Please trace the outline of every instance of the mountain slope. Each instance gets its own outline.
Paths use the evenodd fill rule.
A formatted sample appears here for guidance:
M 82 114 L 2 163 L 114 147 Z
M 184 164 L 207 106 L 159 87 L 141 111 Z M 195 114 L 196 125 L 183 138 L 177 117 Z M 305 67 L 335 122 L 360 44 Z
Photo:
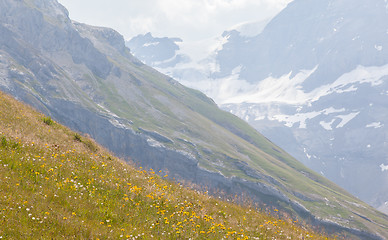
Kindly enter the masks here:
M 227 195 L 243 194 L 260 204 L 264 204 L 306 219 L 331 231 L 339 232 L 345 231 L 363 238 L 380 239 L 386 237 L 388 221 L 387 217 L 371 208 L 321 176 L 311 171 L 257 132 L 245 122 L 230 114 L 219 110 L 216 104 L 200 92 L 185 87 L 141 63 L 130 54 L 121 35 L 110 29 L 89 26 L 69 21 L 66 11 L 56 1 L 40 0 L 10 1 L 2 0 L 0 4 L 1 33 L 0 38 L 0 85 L 3 90 L 39 109 L 72 128 L 89 134 L 98 142 L 125 159 L 130 159 L 144 167 L 151 167 L 157 171 L 169 171 L 169 177 L 206 187 L 211 192 L 222 191 Z
M 215 75 L 223 76 L 231 74 L 233 68 L 241 69 L 238 78 L 248 81 L 251 89 L 255 89 L 225 100 L 224 108 L 247 120 L 260 131 L 305 164 L 335 182 L 363 200 L 376 207 L 382 206 L 388 199 L 388 175 L 384 168 L 387 164 L 387 140 L 386 115 L 388 63 L 387 56 L 388 43 L 387 39 L 388 19 L 387 2 L 382 0 L 352 2 L 354 1 L 321 1 L 317 3 L 299 0 L 292 3 L 270 22 L 261 34 L 249 39 L 235 34 L 218 55 L 221 71 Z M 289 138 L 277 137 L 286 134 Z
M 237 237 L 245 238 L 259 236 L 281 239 L 312 236 L 316 239 L 328 239 L 293 223 L 292 219 L 281 219 L 224 201 L 214 199 L 206 195 L 191 191 L 158 176 L 154 172 L 136 169 L 114 157 L 91 140 L 68 129 L 6 95 L 0 92 L 0 194 L 0 214 L 1 218 L 0 237 L 4 239 L 93 239 L 100 238 L 107 239 L 152 238 L 167 239 L 184 237 L 189 238 L 233 239 Z
M 209 94 L 222 108 L 235 114 L 248 122 L 275 143 L 308 166 L 341 186 L 356 196 L 377 208 L 388 213 L 387 136 L 387 84 L 388 68 L 387 51 L 388 47 L 387 36 L 388 25 L 387 2 L 383 0 L 365 1 L 321 1 L 317 3 L 305 0 L 298 0 L 292 2 L 277 16 L 270 21 L 263 30 L 255 36 L 248 35 L 238 29 L 224 32 L 221 46 L 198 65 L 180 65 L 178 70 L 160 67 L 159 69 L 177 79 L 181 82 Z M 136 56 L 140 50 L 133 49 Z

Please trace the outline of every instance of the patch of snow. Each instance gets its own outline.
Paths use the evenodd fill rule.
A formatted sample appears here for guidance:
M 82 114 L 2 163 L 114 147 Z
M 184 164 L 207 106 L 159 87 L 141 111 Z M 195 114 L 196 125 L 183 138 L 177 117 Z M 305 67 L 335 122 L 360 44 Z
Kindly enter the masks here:
M 382 51 L 383 47 L 384 46 L 378 45 L 376 45 L 374 46 L 377 51 Z
M 267 117 L 263 116 L 259 116 L 255 118 L 255 121 L 258 121 L 263 120 Z
M 143 47 L 156 46 L 160 44 L 159 42 L 151 42 L 143 44 Z
M 337 93 L 341 93 L 352 92 L 359 90 L 353 85 L 350 86 L 344 89 L 339 89 L 335 92 Z
M 288 127 L 293 127 L 295 123 L 299 123 L 299 128 L 304 128 L 304 130 L 307 126 L 306 121 L 310 119 L 312 119 L 320 115 L 322 113 L 320 112 L 310 112 L 308 113 L 298 113 L 294 115 L 277 115 L 273 116 L 271 120 L 276 120 L 280 122 L 285 122 L 285 124 L 284 125 Z
M 352 113 L 345 115 L 338 115 L 337 118 L 341 118 L 342 119 L 341 123 L 338 124 L 336 128 L 340 128 L 345 126 L 345 125 L 357 116 L 360 112 L 355 112 L 357 113 Z
M 282 114 L 277 115 L 273 115 L 270 120 L 276 120 L 280 122 L 284 122 L 285 124 L 284 125 L 288 127 L 293 127 L 295 123 L 299 123 L 299 128 L 306 128 L 307 126 L 306 120 L 312 119 L 322 114 L 324 115 L 328 115 L 334 113 L 338 113 L 343 112 L 346 110 L 344 108 L 340 109 L 336 109 L 332 107 L 331 107 L 329 108 L 328 108 L 318 112 L 298 113 L 294 115 L 280 115 Z M 331 127 L 326 125 L 325 126 L 325 122 L 320 122 L 323 127 L 325 128 L 326 127 L 331 129 L 326 129 L 328 130 L 332 130 Z M 334 121 L 334 120 L 328 124 L 331 125 Z
M 106 112 L 110 114 L 112 116 L 116 118 L 120 118 L 115 114 L 113 113 L 102 105 L 101 104 L 97 104 L 98 106 Z
M 164 145 L 157 141 L 151 138 L 147 138 L 147 144 L 152 147 L 159 148 L 163 148 L 164 146 Z
M 367 67 L 359 66 L 351 72 L 343 74 L 342 76 L 337 79 L 334 83 L 323 86 L 314 90 L 315 96 L 311 101 L 315 101 L 324 96 L 333 93 L 340 93 L 346 91 L 355 90 L 357 89 L 350 86 L 355 83 L 361 84 L 364 83 L 369 83 L 373 86 L 377 86 L 383 83 L 383 79 L 382 81 L 381 78 L 388 75 L 388 65 L 377 67 Z M 343 89 L 346 88 L 346 90 Z
M 329 131 L 333 129 L 331 125 L 334 123 L 335 119 L 334 119 L 330 122 L 320 121 L 320 125 L 325 129 Z
M 209 88 L 216 88 L 220 86 L 230 89 L 236 88 L 239 90 L 220 95 L 213 91 L 211 95 L 205 91 L 211 97 L 215 99 L 218 104 L 236 103 L 266 103 L 273 102 L 300 105 L 307 105 L 320 99 L 321 97 L 335 93 L 353 92 L 357 90 L 357 84 L 369 83 L 372 86 L 377 86 L 383 83 L 382 78 L 388 75 L 388 63 L 387 65 L 376 67 L 370 67 L 358 66 L 353 70 L 342 75 L 333 83 L 321 86 L 309 92 L 303 91 L 303 82 L 313 74 L 319 66 L 318 65 L 310 70 L 300 70 L 293 78 L 291 72 L 278 78 L 269 77 L 256 84 L 252 84 L 240 78 L 239 74 L 236 71 L 232 81 L 228 78 L 213 80 L 214 85 Z
M 385 125 L 381 124 L 381 122 L 374 122 L 365 126 L 367 127 L 365 128 L 380 128 L 384 126 Z
M 118 120 L 114 118 L 110 118 L 109 121 L 109 122 L 117 128 L 119 128 L 129 130 L 132 132 L 133 132 L 132 128 L 130 128 L 126 125 L 122 123 Z
M 309 160 L 310 159 L 311 159 L 312 156 L 308 154 L 307 150 L 308 149 L 304 148 L 304 152 Z
M 334 113 L 338 113 L 346 111 L 345 108 L 340 109 L 336 109 L 332 107 L 325 109 L 320 112 L 326 115 L 328 115 Z
M 232 95 L 228 98 L 224 98 L 223 103 L 237 103 L 248 102 L 253 103 L 276 102 L 280 102 L 292 104 L 305 103 L 306 95 L 303 91 L 300 86 L 309 76 L 315 72 L 318 67 L 317 66 L 311 70 L 302 70 L 291 79 L 292 72 L 284 75 L 278 78 L 269 77 L 261 81 L 256 85 L 251 84 L 243 80 L 239 80 L 236 84 L 238 87 L 237 83 L 247 86 L 246 91 L 242 93 L 236 92 L 238 94 Z
M 381 164 L 380 167 L 382 172 L 387 171 L 388 171 L 388 165 Z

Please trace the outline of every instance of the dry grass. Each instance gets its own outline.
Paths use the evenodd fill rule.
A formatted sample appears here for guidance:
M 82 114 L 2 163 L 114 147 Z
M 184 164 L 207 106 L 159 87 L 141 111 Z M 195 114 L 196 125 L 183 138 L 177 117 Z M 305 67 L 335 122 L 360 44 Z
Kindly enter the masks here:
M 135 168 L 121 161 L 86 137 L 77 135 L 68 129 L 54 122 L 47 123 L 47 118 L 14 100 L 10 97 L 0 93 L 0 236 L 4 239 L 328 239 L 324 236 L 316 233 L 287 218 L 282 219 L 272 215 L 257 211 L 253 208 L 239 206 L 230 202 L 219 200 L 168 181 L 164 174 Z

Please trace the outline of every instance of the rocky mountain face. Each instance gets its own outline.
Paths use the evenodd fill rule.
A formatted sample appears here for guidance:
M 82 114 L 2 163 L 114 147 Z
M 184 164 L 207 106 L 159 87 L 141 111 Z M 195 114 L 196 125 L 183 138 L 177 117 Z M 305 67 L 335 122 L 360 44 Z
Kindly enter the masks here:
M 310 1 L 295 1 L 269 23 L 261 34 L 248 40 L 238 36 L 227 43 L 218 56 L 221 70 L 218 75 L 230 74 L 234 68 L 240 68 L 239 78 L 247 81 L 257 89 L 247 92 L 228 101 L 231 103 L 223 106 L 249 122 L 269 138 L 316 171 L 327 177 L 360 198 L 378 208 L 382 209 L 388 200 L 388 176 L 387 125 L 386 127 L 388 88 L 388 7 L 386 0 L 370 1 L 322 1 L 318 3 Z M 290 137 L 284 139 L 283 134 Z
M 66 10 L 54 0 L 0 0 L 0 89 L 31 105 L 74 129 L 88 134 L 117 155 L 142 166 L 166 173 L 172 178 L 205 187 L 211 192 L 221 191 L 228 196 L 237 194 L 246 196 L 258 203 L 287 212 L 298 218 L 302 218 L 333 232 L 344 232 L 360 239 L 387 239 L 388 217 L 375 210 L 318 174 L 314 173 L 264 137 L 243 121 L 229 113 L 220 110 L 213 101 L 198 91 L 184 87 L 176 81 L 145 65 L 131 55 L 121 35 L 111 29 L 90 26 L 71 21 Z
M 245 34 L 238 29 L 225 32 L 222 37 L 221 46 L 207 58 L 213 63 L 196 69 L 206 74 L 188 81 L 168 69 L 159 69 L 188 85 L 207 93 L 224 109 L 233 113 L 248 122 L 268 138 L 309 167 L 338 184 L 356 196 L 377 208 L 388 213 L 388 163 L 387 132 L 388 58 L 388 2 L 384 0 L 362 1 L 326 1 L 295 0 L 273 19 L 255 36 Z

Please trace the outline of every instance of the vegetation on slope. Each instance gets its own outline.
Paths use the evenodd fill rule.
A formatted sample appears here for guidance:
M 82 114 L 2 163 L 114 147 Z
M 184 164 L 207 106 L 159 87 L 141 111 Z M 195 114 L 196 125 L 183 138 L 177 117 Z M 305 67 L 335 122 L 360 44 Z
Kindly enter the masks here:
M 235 191 L 227 185 L 220 185 L 225 181 L 251 194 L 253 201 L 261 200 L 275 208 L 303 217 L 310 216 L 323 225 L 334 223 L 340 228 L 347 228 L 351 232 L 358 231 L 387 236 L 387 217 L 377 212 L 353 197 L 332 183 L 308 169 L 262 136 L 241 119 L 220 110 L 209 98 L 197 91 L 190 89 L 142 64 L 129 54 L 129 49 L 125 49 L 122 36 L 110 29 L 94 27 L 75 23 L 70 20 L 66 11 L 55 1 L 43 0 L 36 4 L 31 0 L 17 1 L 7 0 L 0 10 L 4 29 L 8 33 L 0 35 L 5 37 L 1 50 L 2 60 L 1 67 L 4 71 L 3 89 L 13 94 L 19 99 L 29 103 L 52 116 L 56 119 L 82 132 L 88 133 L 117 154 L 124 157 L 132 157 L 135 161 L 158 170 L 168 168 L 171 176 L 211 187 L 214 181 L 202 181 L 201 177 L 185 175 L 185 166 L 176 168 L 182 159 L 188 159 L 193 165 L 194 172 L 205 170 L 212 174 L 222 174 L 222 180 L 215 187 L 223 188 L 222 191 Z M 158 146 L 143 142 L 147 137 L 159 141 Z M 162 153 L 166 150 L 180 156 L 175 159 Z M 40 28 L 31 28 L 30 21 Z M 158 154 L 159 158 L 150 158 L 154 153 Z M 58 21 L 51 21 L 52 17 L 59 17 Z M 332 214 L 334 209 L 342 214 Z M 63 145 L 59 141 L 52 143 Z M 79 135 L 76 141 L 82 140 Z
M 258 212 L 252 208 L 238 206 L 230 202 L 218 200 L 201 193 L 184 188 L 180 185 L 167 181 L 165 173 L 156 174 L 152 171 L 136 169 L 114 157 L 91 140 L 75 133 L 25 106 L 0 92 L 0 236 L 4 239 L 110 239 L 184 239 L 188 238 L 213 239 L 327 239 L 319 235 L 287 218 L 281 219 L 262 212 Z

